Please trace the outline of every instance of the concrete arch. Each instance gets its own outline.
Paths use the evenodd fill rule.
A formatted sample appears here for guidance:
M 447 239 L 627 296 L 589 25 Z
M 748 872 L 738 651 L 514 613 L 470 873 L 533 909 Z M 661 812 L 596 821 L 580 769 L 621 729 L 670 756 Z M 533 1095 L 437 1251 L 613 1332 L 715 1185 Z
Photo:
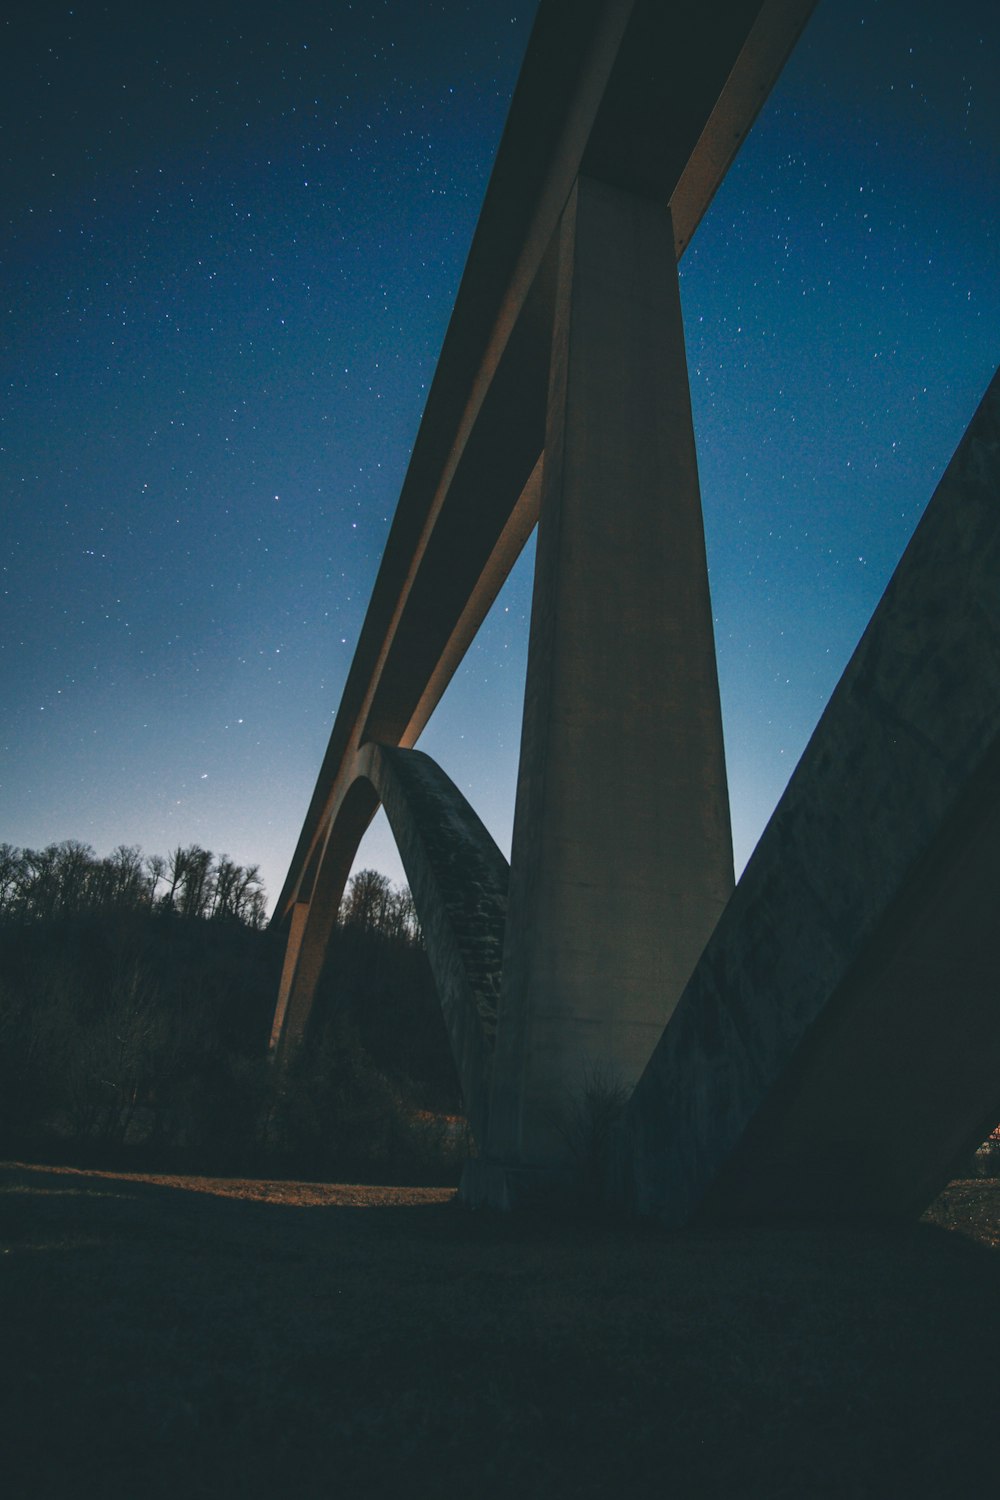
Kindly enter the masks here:
M 306 1034 L 315 993 L 346 884 L 360 842 L 379 806 L 379 797 L 369 779 L 354 774 L 341 778 L 324 835 L 315 845 L 304 880 L 288 916 L 288 939 L 269 1047 L 275 1060 L 282 1066 Z
M 420 751 L 367 744 L 355 755 L 352 776 L 336 809 L 311 885 L 295 908 L 272 1045 L 283 1056 L 305 1033 L 329 938 L 358 845 L 380 802 L 385 809 L 412 892 L 439 995 L 469 1123 L 477 1142 L 485 1142 L 499 994 L 509 870 L 506 860 L 462 793 L 430 757 Z

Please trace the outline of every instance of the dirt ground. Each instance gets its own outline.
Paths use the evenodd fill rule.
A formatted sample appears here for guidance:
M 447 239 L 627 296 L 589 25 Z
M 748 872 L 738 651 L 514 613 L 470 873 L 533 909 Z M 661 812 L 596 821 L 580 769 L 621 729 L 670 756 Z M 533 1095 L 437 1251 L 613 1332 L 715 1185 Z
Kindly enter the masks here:
M 1000 1345 L 1000 1183 L 953 1183 L 922 1223 L 893 1229 L 771 1229 L 675 1234 L 465 1213 L 449 1191 L 147 1176 L 6 1163 L 0 1167 L 0 1414 L 5 1494 L 16 1500 L 53 1497 L 474 1496 L 796 1496 L 970 1496 L 996 1493 L 996 1352 Z

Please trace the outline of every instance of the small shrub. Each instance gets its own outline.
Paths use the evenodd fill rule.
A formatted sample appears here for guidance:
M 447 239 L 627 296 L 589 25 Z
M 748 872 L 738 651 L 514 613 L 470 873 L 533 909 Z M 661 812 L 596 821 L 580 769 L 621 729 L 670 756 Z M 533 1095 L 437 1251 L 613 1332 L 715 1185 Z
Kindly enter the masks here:
M 597 1210 L 603 1198 L 613 1132 L 632 1091 L 609 1066 L 594 1063 L 585 1071 L 580 1087 L 567 1106 L 557 1127 L 567 1146 L 570 1192 L 580 1206 L 588 1210 Z
M 980 1178 L 993 1179 L 1000 1177 L 1000 1127 L 997 1127 L 977 1149 L 972 1158 L 967 1175 Z

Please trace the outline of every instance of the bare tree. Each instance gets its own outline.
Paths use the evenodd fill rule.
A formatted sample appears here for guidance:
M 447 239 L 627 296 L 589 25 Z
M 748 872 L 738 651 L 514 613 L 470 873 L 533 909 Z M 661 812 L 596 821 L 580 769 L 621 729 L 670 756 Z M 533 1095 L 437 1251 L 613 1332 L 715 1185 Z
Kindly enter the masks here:
M 392 886 L 387 876 L 373 869 L 365 869 L 354 875 L 351 879 L 340 910 L 340 920 L 342 925 L 366 931 L 382 932 L 392 898 Z
M 146 889 L 143 861 L 140 849 L 136 846 L 119 845 L 112 854 L 100 862 L 98 880 L 100 893 L 99 904 L 105 906 L 134 908 L 144 904 Z
M 147 902 L 151 907 L 155 907 L 157 900 L 157 889 L 161 881 L 165 878 L 167 870 L 167 860 L 158 853 L 148 857 L 145 863 L 145 871 L 147 887 Z
M 169 882 L 168 889 L 162 899 L 163 907 L 168 910 L 175 910 L 178 899 L 178 894 L 182 889 L 185 876 L 188 851 L 181 846 L 177 846 L 167 857 L 164 878 Z
M 212 853 L 194 844 L 184 851 L 183 870 L 179 895 L 179 910 L 184 917 L 197 917 L 207 915 L 212 897 Z
M 23 890 L 26 871 L 24 851 L 5 842 L 0 845 L 0 913 L 11 916 L 18 907 L 20 896 Z
M 138 846 L 120 845 L 108 856 L 99 860 L 90 846 L 71 839 L 37 851 L 0 843 L 0 917 L 42 921 L 106 909 L 159 909 L 190 917 L 223 916 L 253 927 L 263 927 L 266 914 L 266 897 L 258 866 L 239 866 L 225 854 L 217 858 L 197 844 L 176 847 L 166 859 L 158 855 L 145 858 Z

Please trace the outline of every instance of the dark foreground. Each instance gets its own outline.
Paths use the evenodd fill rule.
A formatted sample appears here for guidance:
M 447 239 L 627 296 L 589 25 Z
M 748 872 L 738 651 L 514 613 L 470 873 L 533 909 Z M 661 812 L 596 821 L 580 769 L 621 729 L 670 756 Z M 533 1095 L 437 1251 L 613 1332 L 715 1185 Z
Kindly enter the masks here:
M 0 1331 L 3 1492 L 16 1500 L 32 1497 L 371 1496 L 435 1497 L 534 1496 L 959 1496 L 995 1493 L 1000 1300 L 1000 1184 L 954 1184 L 926 1223 L 891 1231 L 763 1230 L 666 1236 L 466 1215 L 444 1190 L 361 1189 L 126 1176 L 9 1164 L 0 1168 Z

